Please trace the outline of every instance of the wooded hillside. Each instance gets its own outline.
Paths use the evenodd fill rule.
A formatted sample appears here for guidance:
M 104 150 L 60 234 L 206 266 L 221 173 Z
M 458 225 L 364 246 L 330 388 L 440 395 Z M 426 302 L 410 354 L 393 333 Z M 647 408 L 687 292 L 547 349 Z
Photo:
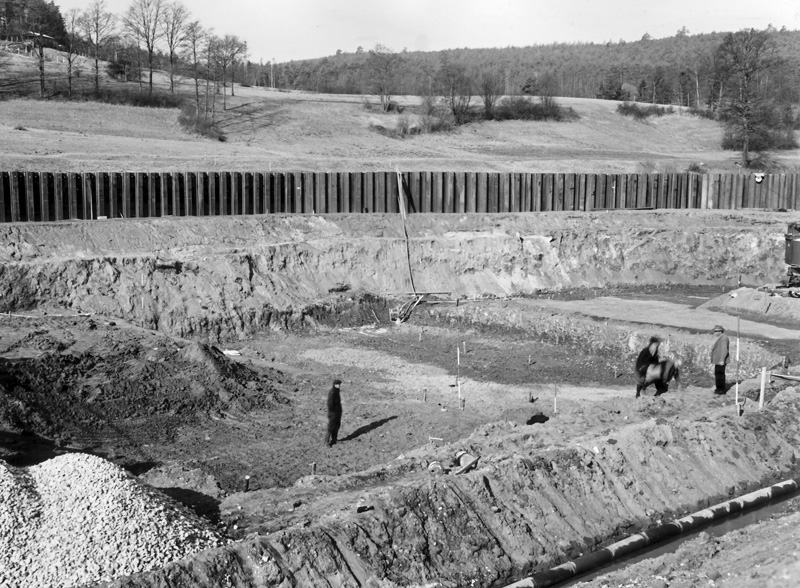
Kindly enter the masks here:
M 396 94 L 428 94 L 443 63 L 463 65 L 476 78 L 484 72 L 495 72 L 502 75 L 503 94 L 519 94 L 546 83 L 549 92 L 559 96 L 624 99 L 689 106 L 706 105 L 718 86 L 719 69 L 715 54 L 727 33 L 690 35 L 685 29 L 672 37 L 654 40 L 647 35 L 637 42 L 571 43 L 483 49 L 455 49 L 437 52 L 399 52 Z M 275 87 L 331 93 L 368 93 L 371 80 L 368 70 L 370 51 L 359 48 L 356 52 L 339 54 L 314 60 L 296 61 L 275 65 Z M 763 86 L 769 86 L 771 94 L 791 103 L 800 103 L 800 31 L 769 29 L 779 63 L 758 81 Z

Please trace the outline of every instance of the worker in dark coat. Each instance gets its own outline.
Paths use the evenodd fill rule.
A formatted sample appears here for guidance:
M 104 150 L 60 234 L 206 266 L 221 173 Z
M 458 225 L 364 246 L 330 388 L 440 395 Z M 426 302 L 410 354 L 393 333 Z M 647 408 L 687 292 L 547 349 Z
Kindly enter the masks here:
M 338 432 L 340 427 L 342 414 L 342 408 L 340 396 L 340 390 L 341 380 L 335 379 L 329 392 L 327 400 L 328 420 L 326 443 L 329 447 L 333 446 L 337 441 Z
M 729 341 L 728 336 L 724 334 L 724 328 L 720 325 L 716 325 L 713 329 L 713 333 L 718 336 L 711 350 L 711 362 L 714 366 L 715 380 L 715 394 L 724 394 L 727 392 L 726 385 L 726 366 L 729 361 Z
M 646 347 L 639 353 L 635 365 L 635 370 L 637 378 L 636 394 L 636 398 L 639 398 L 642 390 L 647 384 L 646 380 L 647 376 L 648 367 L 659 363 L 658 351 L 661 341 L 660 337 L 653 336 Z

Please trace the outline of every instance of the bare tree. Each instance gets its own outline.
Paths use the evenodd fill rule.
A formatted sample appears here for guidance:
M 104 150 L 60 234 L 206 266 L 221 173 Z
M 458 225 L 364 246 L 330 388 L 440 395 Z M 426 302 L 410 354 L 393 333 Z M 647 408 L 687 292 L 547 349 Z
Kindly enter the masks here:
M 480 93 L 483 99 L 485 116 L 488 120 L 493 118 L 493 110 L 497 100 L 502 95 L 504 87 L 504 76 L 498 71 L 494 69 L 484 70 L 479 74 L 478 82 Z
M 195 85 L 196 109 L 196 116 L 199 120 L 200 114 L 200 71 L 203 48 L 202 44 L 206 39 L 208 34 L 198 21 L 194 20 L 186 25 L 185 48 L 185 57 L 189 59 L 192 67 L 192 75 Z
M 379 96 L 383 111 L 387 112 L 391 106 L 391 99 L 396 87 L 400 69 L 403 61 L 402 56 L 396 53 L 391 49 L 378 43 L 374 49 L 370 50 L 366 66 L 366 71 L 368 78 L 367 85 Z
M 72 98 L 73 84 L 73 80 L 75 76 L 79 71 L 77 68 L 78 50 L 82 41 L 80 35 L 81 14 L 79 9 L 73 8 L 67 11 L 65 22 L 65 26 L 67 34 L 65 48 L 67 68 L 68 88 L 68 97 Z
M 246 54 L 247 50 L 247 44 L 234 35 L 225 35 L 216 45 L 216 60 L 222 71 L 223 95 L 223 109 L 226 109 L 226 100 L 227 70 L 234 65 L 237 58 Z M 233 88 L 233 79 L 231 82 L 232 96 L 234 95 Z
M 473 79 L 467 74 L 466 66 L 445 60 L 441 66 L 438 75 L 441 92 L 444 101 L 452 113 L 456 124 L 463 124 L 469 120 L 470 104 L 473 93 Z
M 80 18 L 79 27 L 84 32 L 86 40 L 92 48 L 94 54 L 95 72 L 95 93 L 99 92 L 99 51 L 111 38 L 115 34 L 117 22 L 116 17 L 111 13 L 106 10 L 105 0 L 93 0 L 82 14 Z
M 205 121 L 208 122 L 209 102 L 209 96 L 211 96 L 211 105 L 212 123 L 214 119 L 215 109 L 215 101 L 217 81 L 217 56 L 220 39 L 209 31 L 206 37 L 205 51 L 206 59 L 206 77 L 205 100 Z M 213 90 L 210 86 L 213 78 Z
M 177 55 L 180 48 L 187 40 L 189 21 L 190 14 L 188 8 L 178 1 L 164 5 L 161 22 L 162 31 L 168 50 L 170 66 L 170 90 L 174 95 L 174 72 Z
M 162 35 L 162 31 L 159 24 L 164 7 L 162 0 L 134 0 L 123 18 L 125 29 L 143 42 L 148 55 L 149 79 L 149 93 L 153 94 L 153 62 L 156 46 Z

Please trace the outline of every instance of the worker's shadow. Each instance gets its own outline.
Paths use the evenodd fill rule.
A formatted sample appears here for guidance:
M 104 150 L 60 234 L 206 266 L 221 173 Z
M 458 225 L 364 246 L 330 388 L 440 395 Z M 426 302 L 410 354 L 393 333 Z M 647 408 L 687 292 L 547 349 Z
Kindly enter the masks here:
M 352 440 L 373 430 L 383 425 L 388 422 L 398 418 L 397 416 L 390 416 L 392 417 L 385 418 L 360 427 L 352 432 L 347 436 L 339 440 L 341 442 Z

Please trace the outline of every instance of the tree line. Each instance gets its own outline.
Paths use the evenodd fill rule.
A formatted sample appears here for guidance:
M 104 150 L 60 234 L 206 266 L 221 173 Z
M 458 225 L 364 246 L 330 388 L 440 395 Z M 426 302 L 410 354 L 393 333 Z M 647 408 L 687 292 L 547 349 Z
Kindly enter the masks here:
M 171 93 L 176 94 L 175 76 L 179 74 L 193 79 L 196 117 L 213 118 L 217 95 L 221 87 L 224 108 L 228 86 L 234 96 L 233 71 L 247 58 L 247 42 L 232 34 L 219 35 L 193 18 L 188 8 L 178 0 L 132 0 L 125 13 L 117 15 L 109 11 L 104 0 L 91 0 L 83 10 L 72 8 L 62 15 L 59 7 L 51 0 L 12 0 L 5 2 L 0 25 L 0 37 L 7 45 L 15 42 L 31 49 L 39 64 L 39 89 L 42 96 L 47 93 L 46 48 L 61 49 L 66 66 L 67 96 L 72 97 L 74 80 L 80 76 L 79 57 L 87 55 L 92 59 L 94 93 L 101 91 L 101 68 L 107 67 L 107 73 L 115 78 L 138 82 L 140 90 L 152 95 L 154 90 L 153 75 L 155 70 L 168 69 Z

